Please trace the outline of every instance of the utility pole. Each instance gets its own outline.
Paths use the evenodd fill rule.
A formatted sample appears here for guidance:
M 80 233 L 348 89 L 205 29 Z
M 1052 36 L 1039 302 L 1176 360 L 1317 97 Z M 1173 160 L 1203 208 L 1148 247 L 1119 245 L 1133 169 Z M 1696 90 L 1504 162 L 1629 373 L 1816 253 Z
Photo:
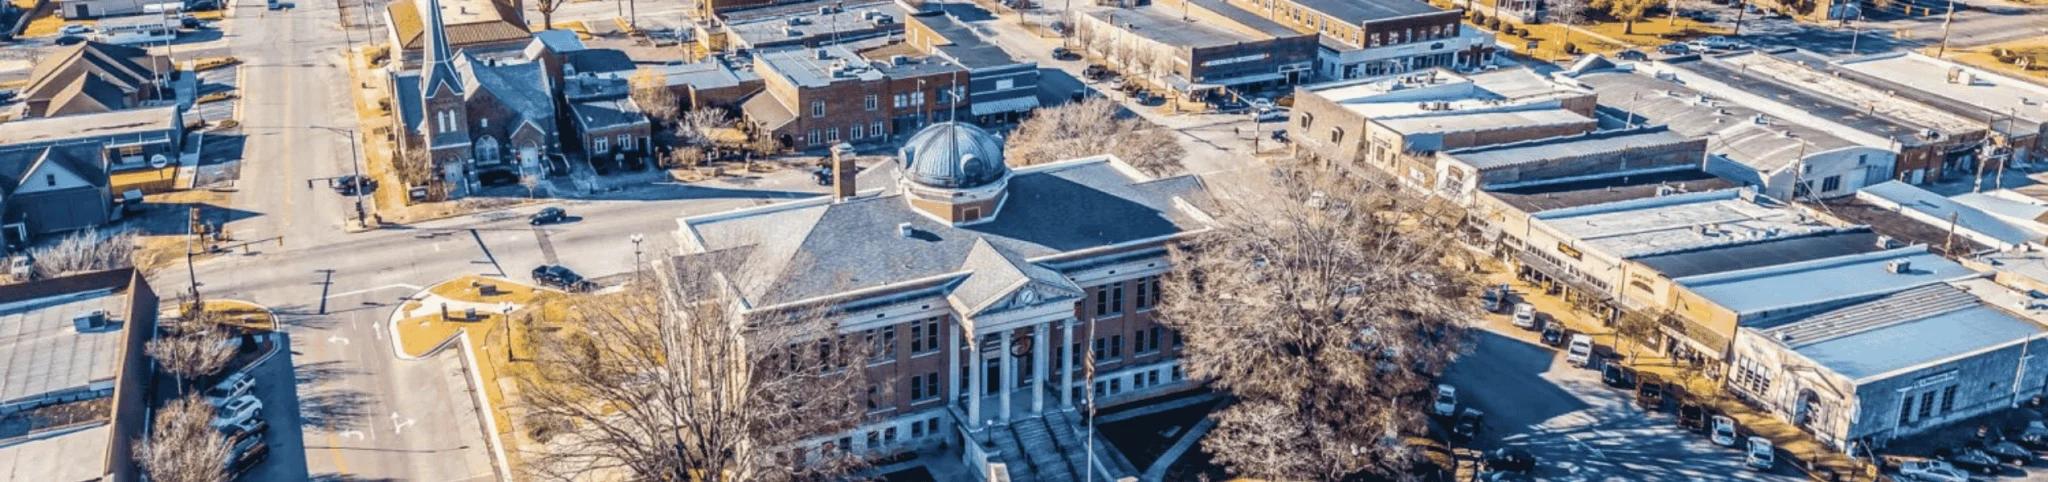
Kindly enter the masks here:
M 195 206 L 188 209 L 187 240 L 185 259 L 187 265 L 190 297 L 194 310 L 200 305 L 199 285 L 196 279 L 196 270 L 194 270 L 194 260 L 193 241 L 199 220 L 200 208 Z M 181 314 L 183 309 L 181 306 Z
M 1730 35 L 1731 36 L 1739 36 L 1744 16 L 1748 8 L 1749 8 L 1747 3 L 1742 1 L 1738 1 L 1736 6 L 1737 6 L 1738 15 L 1735 21 L 1734 27 Z
M 1858 14 L 1850 23 L 1852 31 L 1852 40 L 1848 50 L 1851 57 L 1857 55 L 1857 43 L 1860 37 L 1860 21 L 1862 17 L 1859 7 Z
M 1955 4 L 1954 0 L 1949 0 L 1948 5 L 1942 28 L 1942 36 L 1935 58 L 1940 59 L 1945 55 L 1955 10 Z

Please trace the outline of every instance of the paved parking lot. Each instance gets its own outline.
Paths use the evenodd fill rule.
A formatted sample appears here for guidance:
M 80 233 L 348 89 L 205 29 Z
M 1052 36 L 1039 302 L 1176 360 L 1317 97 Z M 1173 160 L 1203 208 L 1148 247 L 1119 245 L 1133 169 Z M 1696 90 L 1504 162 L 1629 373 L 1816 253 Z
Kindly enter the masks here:
M 1479 334 L 1475 351 L 1457 363 L 1445 375 L 1446 382 L 1458 387 L 1461 406 L 1472 406 L 1486 413 L 1485 425 L 1471 447 L 1484 450 L 1501 447 L 1519 447 L 1529 451 L 1538 459 L 1537 479 L 1560 481 L 1687 481 L 1702 480 L 1795 481 L 1806 480 L 1781 457 L 1774 471 L 1758 472 L 1744 467 L 1742 451 L 1714 446 L 1706 437 L 1679 429 L 1671 412 L 1646 413 L 1633 402 L 1632 394 L 1603 385 L 1597 371 L 1575 368 L 1564 362 L 1560 351 L 1536 343 L 1534 334 L 1508 326 L 1503 316 L 1489 316 L 1489 327 Z
M 263 417 L 270 427 L 263 439 L 270 449 L 268 459 L 245 474 L 238 480 L 251 481 L 280 481 L 303 480 L 307 474 L 296 378 L 292 363 L 292 355 L 286 334 L 273 334 L 280 349 L 276 354 L 251 368 L 249 373 L 256 384 L 252 391 L 263 404 Z

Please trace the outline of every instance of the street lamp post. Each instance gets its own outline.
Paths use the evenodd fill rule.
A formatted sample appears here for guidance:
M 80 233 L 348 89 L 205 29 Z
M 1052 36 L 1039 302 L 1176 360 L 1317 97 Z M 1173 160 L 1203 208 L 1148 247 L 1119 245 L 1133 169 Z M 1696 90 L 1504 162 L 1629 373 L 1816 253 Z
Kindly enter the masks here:
M 634 247 L 635 263 L 634 261 L 635 279 L 636 284 L 640 281 L 641 263 L 642 250 L 641 248 L 644 238 L 642 234 L 636 233 L 629 238 Z

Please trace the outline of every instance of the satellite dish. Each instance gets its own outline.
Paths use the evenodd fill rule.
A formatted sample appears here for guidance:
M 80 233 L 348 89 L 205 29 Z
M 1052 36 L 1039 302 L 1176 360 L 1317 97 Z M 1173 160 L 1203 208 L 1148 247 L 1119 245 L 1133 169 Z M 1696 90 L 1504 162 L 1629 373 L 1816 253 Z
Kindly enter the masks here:
M 169 164 L 169 160 L 167 156 L 160 154 L 154 154 L 149 160 L 149 165 L 155 169 L 161 169 L 167 167 Z

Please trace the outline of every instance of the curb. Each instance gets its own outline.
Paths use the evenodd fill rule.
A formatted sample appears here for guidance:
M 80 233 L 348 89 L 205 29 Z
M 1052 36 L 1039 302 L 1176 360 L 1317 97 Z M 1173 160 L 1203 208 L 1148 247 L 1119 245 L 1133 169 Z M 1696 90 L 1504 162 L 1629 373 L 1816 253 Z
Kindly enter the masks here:
M 461 330 L 419 355 L 415 356 L 408 353 L 404 349 L 397 323 L 404 321 L 407 317 L 403 313 L 404 303 L 400 303 L 387 318 L 386 327 L 390 334 L 389 339 L 395 356 L 401 360 L 410 361 L 417 361 L 434 356 L 451 346 L 458 344 L 458 339 L 467 335 L 468 330 Z M 423 301 L 434 295 L 431 292 L 434 287 L 461 279 L 463 277 L 456 277 L 427 285 L 404 299 L 408 301 Z M 515 281 L 508 278 L 494 278 L 506 283 L 510 283 L 531 289 L 537 292 L 557 292 L 559 291 Z

